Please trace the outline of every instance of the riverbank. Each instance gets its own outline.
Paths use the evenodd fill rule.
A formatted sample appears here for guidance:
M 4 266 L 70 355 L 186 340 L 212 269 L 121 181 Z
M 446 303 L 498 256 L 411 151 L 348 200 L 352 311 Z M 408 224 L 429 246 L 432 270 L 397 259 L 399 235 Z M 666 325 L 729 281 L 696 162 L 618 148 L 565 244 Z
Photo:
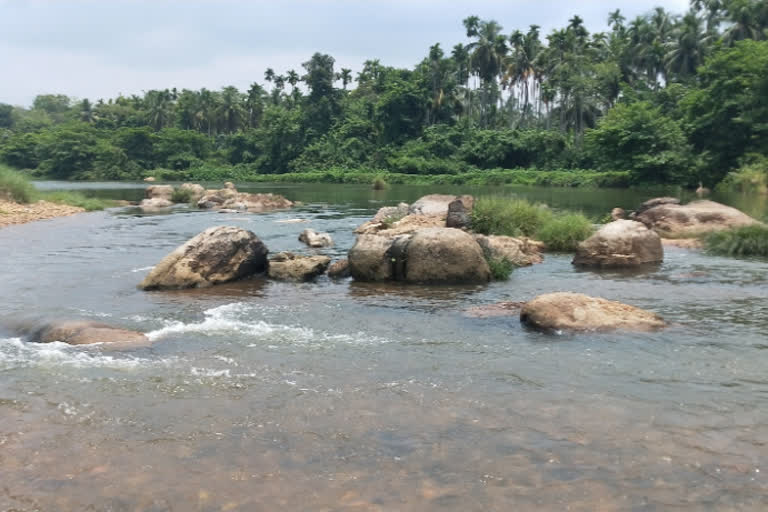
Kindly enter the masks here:
M 84 208 L 41 200 L 34 203 L 22 204 L 0 199 L 0 228 L 8 226 L 65 216 L 81 213 L 86 211 Z

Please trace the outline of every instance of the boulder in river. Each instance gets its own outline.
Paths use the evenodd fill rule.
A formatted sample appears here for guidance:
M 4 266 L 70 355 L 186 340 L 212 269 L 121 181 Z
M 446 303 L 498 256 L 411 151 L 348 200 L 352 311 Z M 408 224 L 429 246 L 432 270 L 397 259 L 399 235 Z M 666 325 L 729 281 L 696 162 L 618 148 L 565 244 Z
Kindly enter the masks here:
M 463 201 L 459 198 L 458 198 L 449 203 L 446 221 L 446 227 L 452 228 L 463 229 L 468 228 L 470 224 L 470 210 L 468 210 Z
M 505 260 L 518 267 L 522 267 L 540 263 L 543 261 L 542 253 L 543 243 L 534 241 L 527 238 L 517 238 L 505 236 L 498 236 L 474 235 L 475 239 L 489 259 L 501 260 Z
M 142 210 L 147 211 L 153 211 L 164 210 L 172 207 L 173 203 L 168 199 L 163 198 L 159 197 L 154 197 L 154 198 L 142 200 L 139 206 Z
M 705 200 L 699 200 L 683 205 L 667 203 L 652 207 L 635 215 L 636 219 L 666 238 L 682 238 L 696 236 L 716 231 L 741 227 L 761 223 L 755 219 L 734 208 L 716 202 Z
M 320 255 L 312 256 L 306 256 L 298 255 L 288 252 L 280 252 L 270 259 L 268 274 L 270 278 L 279 280 L 304 282 L 309 281 L 325 273 L 331 261 L 329 257 Z
M 267 211 L 292 207 L 294 203 L 282 196 L 270 193 L 266 194 L 254 194 L 238 192 L 229 181 L 225 188 L 217 190 L 206 190 L 204 195 L 197 201 L 197 206 L 202 209 L 231 209 L 256 213 Z
M 546 331 L 604 331 L 615 330 L 650 331 L 660 329 L 666 326 L 665 321 L 655 313 L 617 302 L 576 293 L 557 292 L 539 296 L 524 304 L 520 313 L 520 322 L 529 327 Z
M 330 234 L 323 232 L 319 233 L 311 229 L 305 229 L 299 236 L 299 241 L 304 243 L 310 247 L 317 248 L 328 247 L 333 245 L 333 240 Z
M 347 259 L 342 259 L 335 262 L 330 265 L 327 272 L 329 277 L 333 279 L 340 279 L 350 277 L 349 263 Z
M 655 207 L 665 205 L 680 205 L 680 201 L 678 198 L 670 197 L 659 197 L 650 199 L 642 203 L 638 209 L 633 213 L 633 218 L 648 210 Z
M 349 263 L 351 275 L 356 279 L 362 281 L 402 281 L 414 283 L 484 283 L 490 281 L 490 270 L 479 245 L 470 234 L 457 229 L 447 228 L 423 228 L 408 234 L 391 237 L 379 235 L 360 235 L 349 253 Z
M 155 266 L 139 287 L 145 290 L 190 288 L 210 286 L 240 279 L 266 271 L 268 249 L 253 232 L 241 228 L 228 226 L 219 226 L 207 229 L 176 249 Z
M 145 191 L 145 197 L 148 199 L 161 198 L 170 201 L 173 195 L 174 191 L 174 187 L 170 185 L 152 185 L 147 187 Z
M 142 333 L 135 331 L 118 328 L 106 324 L 89 321 L 81 321 L 56 321 L 49 323 L 32 335 L 32 341 L 42 343 L 49 343 L 57 341 L 75 345 L 102 343 L 120 343 L 144 345 L 149 343 L 148 338 Z
M 470 195 L 455 196 L 455 195 L 432 194 L 423 197 L 412 204 L 409 209 L 409 213 L 413 214 L 428 215 L 447 215 L 450 205 L 454 200 L 459 199 L 462 203 L 466 211 L 471 211 L 474 204 L 474 198 Z
M 586 240 L 580 243 L 573 261 L 573 265 L 599 267 L 629 267 L 662 262 L 664 254 L 661 239 L 658 234 L 648 229 L 642 223 L 630 220 L 617 220 L 606 225 Z

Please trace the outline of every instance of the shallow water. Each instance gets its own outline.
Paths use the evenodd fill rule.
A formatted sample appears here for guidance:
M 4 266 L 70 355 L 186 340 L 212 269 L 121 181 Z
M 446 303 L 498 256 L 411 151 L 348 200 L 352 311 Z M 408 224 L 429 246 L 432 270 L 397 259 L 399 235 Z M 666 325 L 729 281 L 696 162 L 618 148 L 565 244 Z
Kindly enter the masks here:
M 142 293 L 135 288 L 150 268 L 172 249 L 211 225 L 230 224 L 252 229 L 272 250 L 303 250 L 296 237 L 305 226 L 332 233 L 337 246 L 322 252 L 340 258 L 355 240 L 351 231 L 382 205 L 412 200 L 426 192 L 422 187 L 398 187 L 376 194 L 365 187 L 260 185 L 253 190 L 275 190 L 306 204 L 291 211 L 254 215 L 174 210 L 172 214 L 143 215 L 130 207 L 0 229 L 0 510 L 216 511 L 221 510 L 638 510 L 765 510 L 768 506 L 768 261 L 724 259 L 670 247 L 661 268 L 638 274 L 575 271 L 566 255 L 547 255 L 544 264 L 516 271 L 509 282 L 477 287 L 427 287 L 359 284 L 322 278 L 311 285 L 252 280 L 201 291 Z M 658 333 L 545 335 L 523 330 L 516 317 L 472 318 L 467 309 L 501 301 L 525 301 L 541 293 L 564 290 L 584 292 L 655 310 L 673 325 Z M 129 351 L 25 343 L 12 329 L 51 317 L 89 318 L 148 332 L 153 346 Z M 507 189 L 558 208 L 579 208 L 596 217 L 614 206 L 631 207 L 659 191 L 598 191 L 588 198 L 581 190 Z M 143 186 L 90 185 L 89 193 L 136 200 Z M 294 217 L 310 220 L 302 225 L 276 222 Z

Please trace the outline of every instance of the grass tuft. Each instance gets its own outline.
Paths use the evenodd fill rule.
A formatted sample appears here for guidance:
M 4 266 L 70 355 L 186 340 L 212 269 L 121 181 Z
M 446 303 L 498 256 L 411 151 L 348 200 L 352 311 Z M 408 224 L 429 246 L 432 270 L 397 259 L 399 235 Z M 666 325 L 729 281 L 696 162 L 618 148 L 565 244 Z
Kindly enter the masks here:
M 175 188 L 171 197 L 171 201 L 174 203 L 181 204 L 192 203 L 192 191 L 188 189 L 184 188 Z
M 471 227 L 475 232 L 487 235 L 524 236 L 532 236 L 544 225 L 552 219 L 553 215 L 549 209 L 542 205 L 535 205 L 524 200 L 512 199 L 500 197 L 480 197 L 475 202 L 471 217 Z
M 768 227 L 760 225 L 753 225 L 739 228 L 711 233 L 704 238 L 705 246 L 708 251 L 714 254 L 729 256 L 755 256 L 768 257 Z
M 67 191 L 54 191 L 52 192 L 46 192 L 38 193 L 38 198 L 54 203 L 68 205 L 82 208 L 88 211 L 97 211 L 114 206 L 116 202 L 111 200 L 88 197 L 79 192 Z
M 36 199 L 37 192 L 34 186 L 25 175 L 21 173 L 4 166 L 0 165 L 0 198 L 4 198 L 19 203 L 29 203 Z
M 494 281 L 505 281 L 509 279 L 516 266 L 506 258 L 486 258 L 491 272 L 491 276 Z
M 569 213 L 556 216 L 544 224 L 536 233 L 535 238 L 545 243 L 548 250 L 559 252 L 571 252 L 576 250 L 579 243 L 591 236 L 594 230 L 592 223 L 587 217 L 580 213 Z

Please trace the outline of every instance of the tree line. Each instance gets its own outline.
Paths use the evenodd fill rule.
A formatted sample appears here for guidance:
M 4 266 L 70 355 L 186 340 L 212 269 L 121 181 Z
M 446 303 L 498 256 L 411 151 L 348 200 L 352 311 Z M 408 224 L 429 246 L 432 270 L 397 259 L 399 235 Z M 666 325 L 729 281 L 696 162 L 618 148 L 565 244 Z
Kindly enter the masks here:
M 378 60 L 367 60 L 355 77 L 350 69 L 336 69 L 334 57 L 317 52 L 297 70 L 278 75 L 271 68 L 245 92 L 230 85 L 219 90 L 167 89 L 97 101 L 73 99 L 63 95 L 38 95 L 29 109 L 0 103 L 0 161 L 36 175 L 61 179 L 136 179 L 161 170 L 164 177 L 186 179 L 205 175 L 206 168 L 236 169 L 239 176 L 286 173 L 327 169 L 433 175 L 504 169 L 591 169 L 601 171 L 628 171 L 632 183 L 716 184 L 730 171 L 765 160 L 768 148 L 768 3 L 763 0 L 693 0 L 688 11 L 680 16 L 659 8 L 629 21 L 617 10 L 608 14 L 608 31 L 590 33 L 578 15 L 543 38 L 539 26 L 508 32 L 497 21 L 471 16 L 463 20 L 467 40 L 447 50 L 435 43 L 418 65 L 408 69 L 386 66 Z

